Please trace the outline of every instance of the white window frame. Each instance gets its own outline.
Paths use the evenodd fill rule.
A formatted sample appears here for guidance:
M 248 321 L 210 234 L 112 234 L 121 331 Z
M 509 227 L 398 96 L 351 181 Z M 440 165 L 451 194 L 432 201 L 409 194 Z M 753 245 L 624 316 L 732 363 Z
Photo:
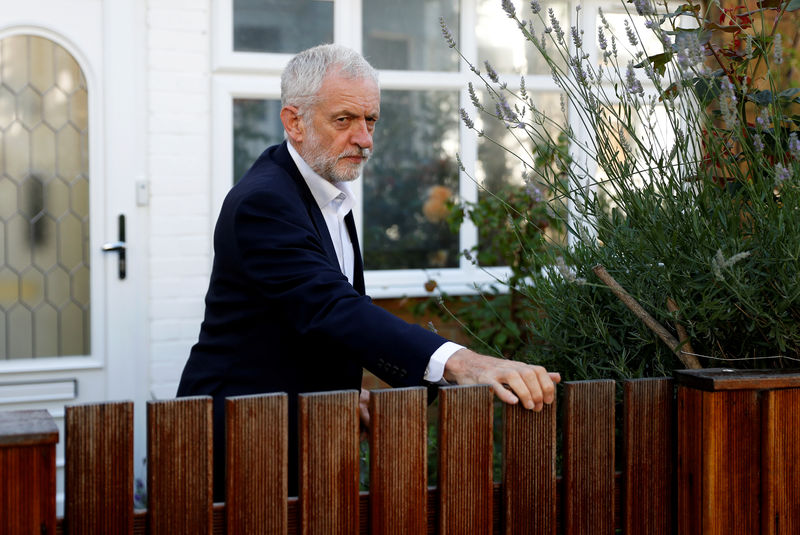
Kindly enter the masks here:
M 239 98 L 279 99 L 280 95 L 280 74 L 292 55 L 233 51 L 233 0 L 219 0 L 212 3 L 212 147 L 211 224 L 215 223 L 221 204 L 232 183 L 231 171 L 233 167 L 232 130 L 233 100 Z M 452 295 L 474 294 L 500 281 L 506 280 L 511 273 L 508 267 L 478 267 L 460 255 L 458 268 L 371 270 L 365 273 L 367 293 L 376 298 L 417 297 L 434 295 L 425 289 L 425 283 L 430 280 L 437 281 L 437 290 Z M 394 71 L 380 70 L 381 88 L 385 90 L 450 90 L 459 92 L 460 106 L 468 110 L 473 109 L 467 91 L 467 83 L 475 78 L 462 60 L 459 72 Z M 335 0 L 334 5 L 334 41 L 360 51 L 362 47 L 362 0 Z M 478 188 L 471 177 L 475 176 L 478 147 L 477 136 L 459 120 L 460 156 L 465 169 L 459 175 L 459 199 L 473 203 L 478 197 Z M 474 33 L 476 0 L 460 0 L 459 48 L 466 58 L 477 65 L 477 44 Z M 478 242 L 478 230 L 468 219 L 461 227 L 459 235 L 459 251 L 472 248 Z M 559 90 L 549 75 L 526 76 L 526 86 L 540 91 L 554 91 Z M 357 229 L 362 232 L 363 211 L 361 204 L 362 180 L 354 182 L 355 193 L 359 200 L 354 210 Z M 519 78 L 509 77 L 509 87 L 517 86 Z

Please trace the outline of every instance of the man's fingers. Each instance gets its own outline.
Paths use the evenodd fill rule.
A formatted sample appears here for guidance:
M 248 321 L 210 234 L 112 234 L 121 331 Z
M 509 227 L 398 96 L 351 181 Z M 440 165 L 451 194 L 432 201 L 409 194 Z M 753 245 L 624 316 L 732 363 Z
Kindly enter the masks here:
M 369 404 L 370 396 L 370 392 L 367 390 L 361 390 L 359 398 L 359 405 L 358 407 L 359 417 L 361 424 L 365 429 L 369 429 L 370 423 Z
M 519 403 L 519 398 L 508 388 L 504 385 L 498 382 L 490 383 L 492 388 L 494 392 L 501 401 L 505 403 L 513 405 Z
M 543 367 L 515 363 L 504 369 L 495 369 L 491 383 L 498 382 L 513 392 L 515 399 L 510 403 L 520 402 L 527 409 L 538 411 L 542 409 L 544 405 L 552 403 L 555 398 L 555 386 L 560 380 L 559 374 L 550 374 Z M 496 389 L 499 399 L 505 401 L 504 396 Z
M 517 373 L 513 374 L 507 378 L 506 383 L 516 395 L 522 404 L 527 409 L 531 409 L 540 410 L 542 406 L 542 392 L 538 381 L 538 377 L 534 372 L 527 370 L 521 370 Z

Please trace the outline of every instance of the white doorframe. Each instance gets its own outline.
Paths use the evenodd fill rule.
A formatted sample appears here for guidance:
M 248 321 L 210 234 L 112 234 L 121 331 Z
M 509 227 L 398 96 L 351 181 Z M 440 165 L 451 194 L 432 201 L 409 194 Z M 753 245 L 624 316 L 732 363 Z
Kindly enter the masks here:
M 142 460 L 146 454 L 145 419 L 149 374 L 147 255 L 147 199 L 140 197 L 137 204 L 136 185 L 146 183 L 147 162 L 146 139 L 147 118 L 146 93 L 146 0 L 30 0 L 23 2 L 0 0 L 0 37 L 18 34 L 32 34 L 50 39 L 70 52 L 83 70 L 87 84 L 89 104 L 89 141 L 91 328 L 91 356 L 42 358 L 0 362 L 0 384 L 14 383 L 34 386 L 14 390 L 34 394 L 0 405 L 0 410 L 47 408 L 56 419 L 60 429 L 57 464 L 63 467 L 63 404 L 126 399 L 135 402 L 134 466 L 137 478 L 145 478 Z M 117 239 L 117 218 L 120 213 L 126 216 L 127 278 L 119 280 L 116 254 L 103 254 L 101 244 Z M 48 397 L 48 380 L 59 386 Z M 72 392 L 68 387 L 73 378 L 77 386 Z M 63 499 L 61 493 L 58 497 L 60 511 Z
M 146 455 L 146 406 L 149 381 L 148 292 L 148 199 L 136 190 L 143 185 L 147 193 L 147 153 L 146 140 L 147 118 L 147 51 L 146 0 L 104 0 L 104 89 L 105 97 L 104 124 L 106 165 L 104 172 L 106 179 L 105 241 L 115 241 L 117 233 L 117 218 L 120 213 L 126 215 L 127 278 L 119 281 L 116 254 L 108 254 L 105 259 L 107 287 L 105 308 L 108 312 L 106 328 L 107 374 L 107 399 L 126 399 L 134 401 L 135 436 L 134 445 L 134 467 L 137 477 L 146 480 L 142 462 Z

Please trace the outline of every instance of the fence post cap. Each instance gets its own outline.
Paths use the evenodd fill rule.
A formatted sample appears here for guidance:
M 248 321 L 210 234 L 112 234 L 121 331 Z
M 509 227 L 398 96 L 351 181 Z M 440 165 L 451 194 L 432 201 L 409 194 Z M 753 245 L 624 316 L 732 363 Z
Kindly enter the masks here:
M 708 368 L 697 370 L 675 370 L 675 381 L 679 385 L 710 392 L 728 390 L 758 390 L 800 387 L 800 370 L 796 369 L 753 370 L 741 370 L 729 368 Z
M 45 410 L 25 410 L 23 411 L 14 411 L 0 412 L 0 447 L 47 444 L 58 442 L 58 429 L 52 416 Z

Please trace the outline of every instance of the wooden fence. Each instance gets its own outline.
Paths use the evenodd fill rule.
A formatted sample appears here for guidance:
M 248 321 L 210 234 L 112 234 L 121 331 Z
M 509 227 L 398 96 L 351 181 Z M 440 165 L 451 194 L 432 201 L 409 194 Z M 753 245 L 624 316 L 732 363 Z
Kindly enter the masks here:
M 94 404 L 66 408 L 65 517 L 55 519 L 55 445 L 59 433 L 47 411 L 0 412 L 0 534 L 105 534 L 408 533 L 475 534 L 506 533 L 609 535 L 620 529 L 625 534 L 769 535 L 800 534 L 800 371 L 759 372 L 718 369 L 676 371 L 677 395 L 671 379 L 643 379 L 622 383 L 623 405 L 617 410 L 616 383 L 607 380 L 562 384 L 561 406 L 534 413 L 514 406 L 502 406 L 500 481 L 493 481 L 494 406 L 488 386 L 450 387 L 440 389 L 437 440 L 438 458 L 436 487 L 427 482 L 428 407 L 424 388 L 374 391 L 371 400 L 369 493 L 359 491 L 359 451 L 358 392 L 310 393 L 299 398 L 300 498 L 287 498 L 287 398 L 283 394 L 232 398 L 227 401 L 227 503 L 212 504 L 212 408 L 210 398 L 190 398 L 148 403 L 148 510 L 133 510 L 133 405 L 129 402 Z
M 557 448 L 557 408 L 553 404 L 538 414 L 513 406 L 503 407 L 501 482 L 493 481 L 493 407 L 491 391 L 486 386 L 442 388 L 439 395 L 438 486 L 427 486 L 427 392 L 422 388 L 373 391 L 371 402 L 369 493 L 359 491 L 359 448 L 358 393 L 351 391 L 302 395 L 299 404 L 300 448 L 300 498 L 287 498 L 287 397 L 281 394 L 232 398 L 227 401 L 227 503 L 212 504 L 212 409 L 210 398 L 198 397 L 148 403 L 148 510 L 133 510 L 133 406 L 128 402 L 68 406 L 66 414 L 66 497 L 64 518 L 57 521 L 56 533 L 243 534 L 266 533 L 439 533 L 443 534 L 520 533 L 612 534 L 619 527 L 627 534 L 672 533 L 675 525 L 674 391 L 671 379 L 644 379 L 624 383 L 622 475 L 615 473 L 615 383 L 611 381 L 572 382 L 562 385 L 562 448 Z M 557 455 L 562 455 L 563 476 L 556 477 Z

